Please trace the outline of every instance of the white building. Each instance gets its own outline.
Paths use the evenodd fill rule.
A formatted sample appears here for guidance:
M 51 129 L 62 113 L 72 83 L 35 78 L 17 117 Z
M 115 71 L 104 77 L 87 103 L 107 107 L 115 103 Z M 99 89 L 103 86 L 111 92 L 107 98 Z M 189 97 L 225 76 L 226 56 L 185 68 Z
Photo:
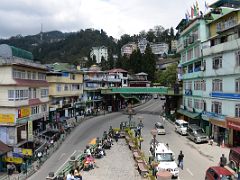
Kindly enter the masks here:
M 167 55 L 168 53 L 169 48 L 168 44 L 164 43 L 150 43 L 150 46 L 152 50 L 152 53 L 159 56 L 163 56 L 164 54 Z
M 92 47 L 90 54 L 90 58 L 93 59 L 94 59 L 94 57 L 95 55 L 96 63 L 99 63 L 97 64 L 101 63 L 102 56 L 107 62 L 108 58 L 108 51 L 107 47 L 103 46 L 99 46 L 101 47 Z
M 146 47 L 149 42 L 148 42 L 146 38 L 141 38 L 143 39 L 139 39 L 138 42 L 138 48 L 139 48 L 141 53 L 144 54 L 145 52 Z
M 121 51 L 121 55 L 124 56 L 124 55 L 128 57 L 132 54 L 134 50 L 137 50 L 137 44 L 133 42 L 129 42 L 129 43 L 122 46 Z

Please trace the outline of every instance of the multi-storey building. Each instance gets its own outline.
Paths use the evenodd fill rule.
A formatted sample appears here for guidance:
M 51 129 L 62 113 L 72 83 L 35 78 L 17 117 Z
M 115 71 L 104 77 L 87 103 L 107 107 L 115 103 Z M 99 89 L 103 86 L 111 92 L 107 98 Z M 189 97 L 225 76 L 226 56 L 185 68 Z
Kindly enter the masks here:
M 33 57 L 31 53 L 21 49 L 6 45 L 0 45 L 0 133 L 0 140 L 10 146 L 29 148 L 34 148 L 33 142 L 35 133 L 42 131 L 46 128 L 46 121 L 48 117 L 49 85 L 46 79 L 46 74 L 47 70 L 45 66 L 33 61 Z
M 150 43 L 150 45 L 152 52 L 154 55 L 162 57 L 163 56 L 168 54 L 169 48 L 168 44 L 166 43 Z
M 84 107 L 81 106 L 81 100 L 83 93 L 83 74 L 82 72 L 77 70 L 72 66 L 66 63 L 55 63 L 51 65 L 47 65 L 50 71 L 47 74 L 47 80 L 49 84 L 50 111 L 50 115 L 49 117 L 51 122 L 58 122 L 67 118 L 72 117 L 78 115 L 83 111 Z
M 204 109 L 202 93 L 205 92 L 206 87 L 206 83 L 203 79 L 202 59 L 201 50 L 201 42 L 206 41 L 208 35 L 207 32 L 207 28 L 206 23 L 204 19 L 199 17 L 188 22 L 184 19 L 180 22 L 177 28 L 180 34 L 180 37 L 178 41 L 178 51 L 181 55 L 181 59 L 180 64 L 183 70 L 182 80 L 183 82 L 183 102 L 180 110 L 179 108 L 178 113 L 182 115 L 182 118 L 189 121 L 189 123 L 193 123 L 201 125 L 202 127 L 206 127 L 208 124 L 208 122 L 201 121 L 201 113 Z
M 108 48 L 104 46 L 99 46 L 101 47 L 92 47 L 90 54 L 90 58 L 93 59 L 95 58 L 97 64 L 98 62 L 98 64 L 101 63 L 102 58 L 104 58 L 107 62 L 108 58 Z
M 128 57 L 130 57 L 130 56 L 133 52 L 134 51 L 138 50 L 137 49 L 137 44 L 134 42 L 129 42 L 129 43 L 122 46 L 121 51 L 121 55 L 124 56 L 124 55 Z
M 108 71 L 108 75 L 110 76 L 114 76 L 114 79 L 120 79 L 120 87 L 127 87 L 128 85 L 128 72 L 126 70 L 119 68 L 115 68 L 117 69 L 112 69 Z M 117 87 L 119 87 L 118 85 Z
M 239 55 L 240 47 L 240 31 L 239 27 L 240 21 L 240 14 L 238 9 L 234 9 L 233 7 L 239 7 L 239 1 L 228 1 L 220 0 L 211 5 L 212 11 L 207 14 L 203 17 L 199 17 L 189 22 L 182 20 L 177 29 L 180 31 L 180 38 L 178 42 L 178 50 L 181 54 L 181 65 L 183 69 L 183 87 L 184 91 L 182 107 L 177 111 L 185 116 L 183 117 L 189 120 L 190 123 L 196 123 L 201 125 L 206 130 L 209 135 L 213 136 L 215 141 L 233 146 L 240 145 L 240 141 L 239 137 L 240 131 L 239 98 L 240 100 L 239 91 L 240 83 L 239 79 L 240 71 Z M 194 39 L 200 39 L 195 42 Z M 198 38 L 195 38 L 197 33 Z
M 240 96 L 240 45 L 239 47 L 240 39 L 240 13 L 239 9 L 231 8 L 234 7 L 240 6 L 239 2 L 233 1 L 228 1 L 228 4 L 221 0 L 210 6 L 214 9 L 206 17 L 212 19 L 208 22 L 209 32 L 209 37 L 207 41 L 203 43 L 202 47 L 203 51 L 203 61 L 205 70 L 204 73 L 204 80 L 206 84 L 206 88 L 203 94 L 204 98 L 205 110 L 202 115 L 202 118 L 208 120 L 210 123 L 210 131 L 215 140 L 229 145 L 240 146 L 240 102 L 239 104 Z
M 147 39 L 146 38 L 142 38 L 138 40 L 138 48 L 139 48 L 141 53 L 144 54 L 148 43 L 149 43 Z

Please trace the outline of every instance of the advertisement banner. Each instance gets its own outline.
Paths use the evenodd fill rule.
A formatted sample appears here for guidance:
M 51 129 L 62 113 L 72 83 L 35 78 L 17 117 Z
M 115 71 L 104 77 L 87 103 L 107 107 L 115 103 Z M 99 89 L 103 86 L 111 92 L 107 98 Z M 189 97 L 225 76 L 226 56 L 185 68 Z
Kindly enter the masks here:
M 24 107 L 26 108 L 22 108 L 18 110 L 18 118 L 21 118 L 30 116 L 30 107 Z
M 23 159 L 18 157 L 5 157 L 4 160 L 6 162 L 14 163 L 18 164 L 22 164 L 23 163 Z
M 32 121 L 28 121 L 28 141 L 33 141 L 33 125 Z
M 0 123 L 7 124 L 14 124 L 15 119 L 15 115 L 13 114 L 0 114 Z

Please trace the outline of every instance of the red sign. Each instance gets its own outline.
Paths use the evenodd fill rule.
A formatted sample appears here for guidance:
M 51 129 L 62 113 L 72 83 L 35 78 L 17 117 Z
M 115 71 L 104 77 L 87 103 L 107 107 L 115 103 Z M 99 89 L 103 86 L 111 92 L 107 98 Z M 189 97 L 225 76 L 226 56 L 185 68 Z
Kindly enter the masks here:
M 235 121 L 228 119 L 227 120 L 227 127 L 235 130 L 240 131 L 240 119 L 239 121 Z

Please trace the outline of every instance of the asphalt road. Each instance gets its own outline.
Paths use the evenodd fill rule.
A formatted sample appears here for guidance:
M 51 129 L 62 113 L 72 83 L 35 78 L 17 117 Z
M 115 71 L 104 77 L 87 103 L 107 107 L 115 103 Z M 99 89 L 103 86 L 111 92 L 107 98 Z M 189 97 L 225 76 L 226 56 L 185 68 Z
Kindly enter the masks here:
M 120 121 L 128 121 L 128 116 L 124 115 L 120 112 L 115 113 L 107 114 L 105 116 L 101 116 L 90 119 L 83 122 L 77 127 L 74 130 L 67 138 L 60 148 L 46 161 L 39 171 L 29 178 L 31 180 L 41 179 L 45 179 L 49 172 L 56 172 L 68 159 L 73 154 L 78 154 L 83 151 L 86 145 L 93 138 L 98 137 L 102 137 L 103 131 L 108 130 L 110 125 L 114 127 L 119 127 Z M 210 145 L 202 144 L 196 145 L 188 140 L 187 138 L 178 134 L 174 132 L 174 126 L 168 122 L 165 122 L 166 135 L 158 135 L 157 138 L 158 141 L 168 143 L 171 150 L 175 153 L 176 157 L 181 149 L 185 155 L 184 162 L 184 170 L 180 170 L 180 174 L 179 179 L 190 180 L 194 179 L 196 180 L 200 180 L 204 179 L 205 172 L 207 168 L 211 165 L 217 165 L 217 160 L 220 156 L 222 152 L 218 147 L 207 147 Z M 148 155 L 148 151 L 150 146 L 149 143 L 152 138 L 150 132 L 156 122 L 160 121 L 160 114 L 162 106 L 164 102 L 159 99 L 154 99 L 140 106 L 135 108 L 137 113 L 133 118 L 134 121 L 139 122 L 139 117 L 143 118 L 144 127 L 142 133 L 144 140 L 142 144 L 142 148 L 144 152 Z

